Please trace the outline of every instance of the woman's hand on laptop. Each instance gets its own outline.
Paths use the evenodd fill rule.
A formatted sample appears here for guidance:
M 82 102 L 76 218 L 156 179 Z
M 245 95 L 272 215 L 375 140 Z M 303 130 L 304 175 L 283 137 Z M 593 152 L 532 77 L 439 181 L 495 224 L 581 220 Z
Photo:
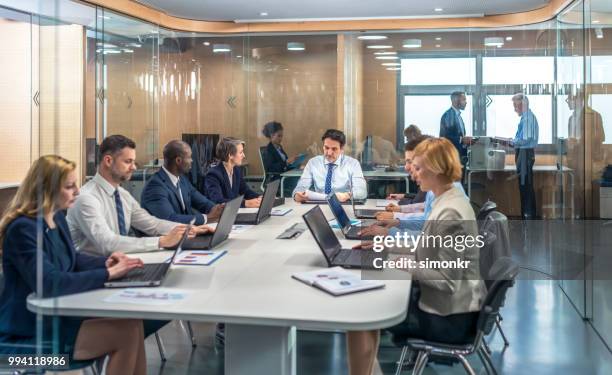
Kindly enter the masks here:
M 356 245 L 352 247 L 352 249 L 365 250 L 372 250 L 373 248 L 373 242 L 371 241 L 362 241 L 361 243 Z
M 261 204 L 262 197 L 261 196 L 259 197 L 247 200 L 245 200 L 245 207 L 248 208 L 258 208 Z
M 120 278 L 126 275 L 130 270 L 143 267 L 143 261 L 139 258 L 131 258 L 120 253 L 118 253 L 124 256 L 118 257 L 113 258 L 117 261 L 110 266 L 111 267 L 107 266 L 107 270 L 109 275 L 107 280 L 112 280 Z M 108 258 L 111 259 L 112 255 Z
M 359 231 L 359 236 L 378 236 L 376 235 L 386 236 L 388 233 L 388 229 L 384 227 L 376 225 L 372 225 L 367 227 L 366 227 Z
M 385 210 L 388 212 L 400 212 L 400 208 L 397 204 L 391 203 L 385 207 Z
M 386 199 L 389 200 L 399 200 L 404 198 L 405 196 L 405 194 L 401 193 L 403 194 L 389 194 Z
M 209 233 L 213 233 L 215 230 L 215 229 L 207 225 L 201 225 L 199 226 L 194 226 L 191 231 L 190 236 L 193 234 L 194 236 L 199 235 L 201 235 Z
M 165 235 L 160 237 L 159 242 L 159 248 L 169 248 L 174 247 L 178 244 L 188 226 L 184 224 L 179 224 L 172 229 L 169 233 Z
M 375 216 L 376 220 L 380 221 L 387 220 L 392 220 L 394 216 L 393 212 L 377 212 Z

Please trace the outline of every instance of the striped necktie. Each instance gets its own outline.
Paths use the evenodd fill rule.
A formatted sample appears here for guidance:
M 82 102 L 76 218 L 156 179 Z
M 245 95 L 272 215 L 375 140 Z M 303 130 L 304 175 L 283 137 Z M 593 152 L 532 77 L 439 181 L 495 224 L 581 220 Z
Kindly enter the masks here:
M 117 219 L 119 230 L 119 234 L 123 236 L 127 235 L 127 231 L 126 230 L 124 213 L 122 204 L 120 196 L 118 189 L 116 189 L 114 193 L 115 203 L 116 203 Z
M 328 169 L 325 182 L 325 186 L 324 190 L 325 194 L 329 194 L 331 193 L 332 179 L 333 170 L 336 165 L 332 163 L 327 164 L 328 168 Z

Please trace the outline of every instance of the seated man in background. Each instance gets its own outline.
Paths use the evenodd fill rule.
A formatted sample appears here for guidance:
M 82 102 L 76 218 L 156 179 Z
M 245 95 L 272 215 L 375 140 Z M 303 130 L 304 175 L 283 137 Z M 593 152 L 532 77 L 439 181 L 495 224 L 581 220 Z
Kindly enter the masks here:
M 208 199 L 193 187 L 189 181 L 181 176 L 188 173 L 191 169 L 192 163 L 192 151 L 188 144 L 179 140 L 173 140 L 164 146 L 163 152 L 164 162 L 162 169 L 153 175 L 146 184 L 141 195 L 141 206 L 151 214 L 160 219 L 187 224 L 194 220 L 197 226 L 218 220 L 223 208 L 222 204 L 216 204 Z
M 391 194 L 386 198 L 389 200 L 398 200 L 398 204 L 389 204 L 386 208 L 387 211 L 396 212 L 400 212 L 400 207 L 406 205 L 421 203 L 425 203 L 426 193 L 421 190 L 419 186 L 415 184 L 418 190 L 416 194 L 408 195 L 410 194 Z M 422 141 L 432 137 L 427 135 L 419 135 L 411 138 L 404 146 L 405 152 L 405 172 L 409 174 L 411 181 L 415 182 L 415 175 L 411 168 L 414 150 Z M 404 130 L 410 129 L 408 127 Z
M 309 160 L 293 193 L 294 201 L 301 202 L 323 199 L 325 195 L 335 192 L 341 202 L 349 200 L 352 194 L 355 199 L 367 199 L 367 185 L 359 162 L 355 159 L 344 154 L 344 147 L 346 143 L 346 137 L 342 131 L 334 129 L 328 129 L 322 137 L 324 153 Z
M 240 168 L 245 157 L 244 148 L 245 142 L 232 137 L 225 137 L 219 141 L 216 147 L 216 155 L 219 163 L 209 169 L 205 177 L 205 188 L 207 196 L 214 202 L 219 203 L 227 202 L 241 195 L 245 196 L 241 207 L 254 208 L 260 207 L 262 197 L 250 188 L 243 177 Z
M 136 146 L 132 140 L 122 135 L 111 135 L 103 140 L 100 146 L 98 172 L 93 179 L 84 185 L 75 203 L 68 211 L 67 219 L 72 237 L 78 250 L 99 255 L 107 256 L 116 251 L 121 251 L 126 253 L 156 250 L 175 246 L 183 235 L 186 225 L 159 219 L 151 215 L 139 205 L 129 192 L 121 187 L 120 183 L 128 181 L 135 170 Z M 131 226 L 147 235 L 156 237 L 140 238 L 127 236 Z M 209 227 L 201 226 L 193 228 L 196 233 L 205 233 L 209 231 Z

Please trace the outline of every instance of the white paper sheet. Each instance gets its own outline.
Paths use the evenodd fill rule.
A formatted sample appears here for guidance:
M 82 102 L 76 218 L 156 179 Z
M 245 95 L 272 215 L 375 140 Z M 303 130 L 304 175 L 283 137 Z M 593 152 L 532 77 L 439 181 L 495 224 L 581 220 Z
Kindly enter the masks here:
M 106 298 L 104 301 L 111 303 L 130 303 L 144 305 L 154 305 L 154 306 L 175 304 L 185 300 L 190 292 L 183 290 L 179 290 L 164 288 L 128 288 L 126 289 L 120 290 Z

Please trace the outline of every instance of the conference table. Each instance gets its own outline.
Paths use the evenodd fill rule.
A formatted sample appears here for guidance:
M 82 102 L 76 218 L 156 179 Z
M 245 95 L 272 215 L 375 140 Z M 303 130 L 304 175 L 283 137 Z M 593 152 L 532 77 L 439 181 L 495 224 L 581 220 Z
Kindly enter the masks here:
M 230 375 L 263 374 L 296 374 L 296 334 L 299 329 L 328 331 L 377 329 L 391 326 L 405 320 L 411 283 L 408 275 L 401 279 L 385 280 L 385 288 L 336 297 L 294 279 L 290 276 L 297 272 L 327 268 L 327 263 L 308 229 L 295 239 L 275 239 L 286 229 L 296 223 L 303 223 L 302 215 L 314 206 L 290 202 L 277 208 L 292 208 L 285 216 L 273 216 L 262 223 L 237 233 L 231 233 L 228 240 L 217 246 L 221 250 L 227 250 L 227 254 L 210 266 L 173 265 L 160 288 L 184 293 L 185 298 L 176 303 L 156 306 L 144 304 L 108 302 L 104 301 L 119 289 L 104 289 L 55 298 L 39 299 L 32 295 L 28 299 L 28 308 L 36 314 L 50 315 L 175 320 L 205 322 L 225 322 L 225 373 Z M 163 261 L 172 254 L 168 250 L 137 255 L 147 262 Z M 359 242 L 341 240 L 344 248 Z M 322 207 L 327 218 L 332 217 L 328 207 Z M 351 216 L 351 206 L 344 206 Z M 361 270 L 350 270 L 358 275 Z M 383 271 L 366 271 L 370 274 Z M 370 200 L 367 206 L 374 205 Z
M 388 171 L 383 168 L 376 168 L 373 170 L 367 170 L 363 171 L 364 178 L 368 181 L 372 180 L 389 181 L 398 181 L 404 180 L 406 184 L 406 190 L 408 193 L 409 185 L 409 174 L 403 171 Z M 295 169 L 288 171 L 281 174 L 281 182 L 280 191 L 281 197 L 284 197 L 284 180 L 289 177 L 301 177 L 303 170 L 301 169 Z

